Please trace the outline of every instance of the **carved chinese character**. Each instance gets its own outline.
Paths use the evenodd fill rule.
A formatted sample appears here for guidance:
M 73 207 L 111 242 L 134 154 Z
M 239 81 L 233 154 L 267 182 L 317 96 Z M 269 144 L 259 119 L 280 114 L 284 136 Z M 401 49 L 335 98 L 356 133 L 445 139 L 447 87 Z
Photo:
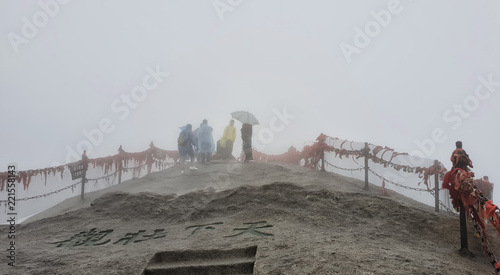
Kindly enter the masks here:
M 58 244 L 57 247 L 64 246 L 78 246 L 82 245 L 87 246 L 99 246 L 107 243 L 111 240 L 109 239 L 105 241 L 100 241 L 104 238 L 114 230 L 107 230 L 96 232 L 96 228 L 92 228 L 89 232 L 83 231 L 79 233 L 74 235 L 74 236 L 67 240 L 51 243 L 52 244 Z
M 228 236 L 224 236 L 224 238 L 238 236 L 247 233 L 255 235 L 260 237 L 269 236 L 275 236 L 272 234 L 263 232 L 256 230 L 258 229 L 269 228 L 274 226 L 267 224 L 266 225 L 267 221 L 262 221 L 258 222 L 254 222 L 246 223 L 243 224 L 247 224 L 251 225 L 247 228 L 236 228 L 232 230 L 240 231 L 242 232 L 232 235 Z M 262 226 L 258 226 L 259 224 L 263 224 Z
M 189 236 L 191 236 L 198 232 L 198 231 L 202 229 L 213 230 L 216 228 L 211 225 L 219 225 L 224 223 L 222 222 L 217 222 L 215 223 L 199 225 L 190 226 L 185 228 L 185 230 L 189 229 L 190 228 L 195 228 L 191 233 Z

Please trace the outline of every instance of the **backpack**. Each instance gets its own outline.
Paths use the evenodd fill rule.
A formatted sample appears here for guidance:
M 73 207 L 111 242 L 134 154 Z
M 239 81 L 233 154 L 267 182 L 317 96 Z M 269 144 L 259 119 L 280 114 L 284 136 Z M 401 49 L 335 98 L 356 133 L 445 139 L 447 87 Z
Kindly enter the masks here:
M 181 131 L 181 134 L 180 132 L 177 142 L 178 140 L 178 145 L 179 145 L 183 146 L 187 144 L 189 140 L 186 131 Z

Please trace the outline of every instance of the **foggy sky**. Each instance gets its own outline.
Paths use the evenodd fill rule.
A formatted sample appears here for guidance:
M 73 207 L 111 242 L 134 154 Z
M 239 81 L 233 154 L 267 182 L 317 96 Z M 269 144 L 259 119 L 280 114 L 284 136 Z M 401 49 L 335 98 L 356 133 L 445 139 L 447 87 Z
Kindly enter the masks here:
M 293 145 L 300 150 L 322 133 L 335 137 L 380 145 L 438 160 L 450 168 L 449 156 L 456 140 L 461 140 L 474 163 L 476 176 L 488 175 L 491 181 L 500 183 L 500 174 L 497 167 L 500 90 L 500 4 L 495 1 L 361 1 L 247 1 L 243 0 L 197 1 L 125 1 L 121 0 L 91 1 L 66 0 L 16 1 L 1 0 L 0 5 L 0 32 L 4 37 L 0 42 L 0 112 L 2 119 L 0 153 L 0 171 L 6 171 L 9 163 L 17 163 L 20 170 L 43 168 L 72 161 L 85 148 L 91 158 L 115 155 L 120 144 L 128 152 L 146 151 L 150 142 L 163 149 L 175 150 L 179 127 L 189 123 L 196 127 L 205 118 L 214 129 L 214 140 L 219 139 L 233 111 L 248 110 L 257 116 L 262 125 L 254 129 L 254 141 L 264 153 L 280 154 Z M 241 124 L 237 123 L 238 141 L 234 154 L 239 154 Z M 496 187 L 494 198 L 500 199 L 500 187 Z

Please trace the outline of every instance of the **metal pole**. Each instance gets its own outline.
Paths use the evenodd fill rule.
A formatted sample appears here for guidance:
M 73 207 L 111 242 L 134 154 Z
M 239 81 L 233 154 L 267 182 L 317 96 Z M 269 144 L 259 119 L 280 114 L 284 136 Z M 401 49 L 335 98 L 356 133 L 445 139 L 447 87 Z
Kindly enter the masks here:
M 121 182 L 122 170 L 122 159 L 121 161 L 120 156 L 118 156 L 118 160 L 116 161 L 120 162 L 118 164 L 118 184 L 122 183 Z
M 461 200 L 459 200 L 460 210 L 460 228 L 461 246 L 461 250 L 467 250 L 468 252 L 468 239 L 467 232 L 466 217 L 465 208 Z
M 81 163 L 83 164 L 83 168 L 82 185 L 81 196 L 81 200 L 84 200 L 84 196 L 86 179 L 86 173 L 88 169 L 88 164 L 89 160 L 86 154 L 86 151 L 84 151 L 82 155 L 82 158 Z
M 83 175 L 82 180 L 81 197 L 81 200 L 84 200 L 84 185 L 85 187 L 86 177 L 84 173 L 84 177 Z
M 494 184 L 493 183 L 489 183 L 491 184 L 491 194 L 492 194 L 490 199 L 492 202 L 493 204 L 493 200 L 494 188 Z
M 435 183 L 435 212 L 439 212 L 439 182 L 438 175 L 436 174 L 434 175 Z
M 322 150 L 322 156 L 321 160 L 322 162 L 322 166 L 321 171 L 325 171 L 325 167 L 324 154 L 324 150 Z
M 368 170 L 369 172 L 368 161 L 369 149 L 368 144 L 369 143 L 365 142 L 365 148 L 364 146 L 365 155 L 364 159 L 365 169 L 365 184 L 364 188 L 365 190 L 369 190 L 368 179 Z
M 117 165 L 118 173 L 118 184 L 122 183 L 121 182 L 122 172 L 122 162 L 123 164 L 122 158 L 123 150 L 121 144 L 118 150 L 119 152 L 117 157 L 118 167 Z

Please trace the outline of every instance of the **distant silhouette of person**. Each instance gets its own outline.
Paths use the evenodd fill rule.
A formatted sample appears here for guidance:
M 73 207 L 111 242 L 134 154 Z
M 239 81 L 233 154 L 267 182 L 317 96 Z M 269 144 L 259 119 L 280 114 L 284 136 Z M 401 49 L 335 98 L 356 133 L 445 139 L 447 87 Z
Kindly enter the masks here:
M 473 168 L 472 162 L 469 157 L 469 156 L 462 147 L 462 142 L 457 140 L 456 144 L 456 148 L 453 152 L 450 158 L 451 162 L 452 162 L 453 168 L 459 168 L 466 171 L 469 171 L 469 167 Z
M 234 126 L 234 120 L 231 119 L 229 125 L 227 125 L 221 138 L 218 142 L 217 146 L 218 150 L 217 151 L 218 155 L 219 155 L 224 158 L 232 158 L 232 155 L 234 142 L 236 138 L 236 129 Z
M 481 178 L 476 185 L 478 188 L 478 189 L 482 191 L 484 195 L 485 196 L 491 200 L 493 200 L 493 196 L 492 198 L 493 193 L 493 189 L 494 185 L 489 181 L 489 177 L 488 176 L 484 176 L 482 180 Z
M 82 155 L 83 170 L 86 171 L 88 170 L 89 160 L 89 159 L 86 154 L 86 150 L 85 149 Z
M 178 146 L 179 155 L 180 159 L 179 162 L 182 174 L 184 171 L 186 156 L 189 155 L 190 159 L 190 170 L 198 170 L 194 165 L 195 156 L 193 146 L 196 146 L 194 139 L 194 135 L 192 129 L 192 124 L 188 124 L 185 126 L 181 127 L 181 134 L 179 135 Z
M 453 206 L 457 211 L 463 206 L 467 214 L 470 208 L 474 209 L 473 205 L 478 201 L 481 192 L 476 187 L 473 180 L 474 174 L 469 168 L 469 167 L 473 168 L 472 163 L 467 153 L 463 150 L 461 141 L 456 141 L 456 148 L 451 155 L 450 159 L 453 165 L 452 169 L 445 174 L 443 181 L 442 187 L 448 189 L 451 198 Z
M 253 161 L 252 144 L 252 125 L 247 123 L 243 123 L 241 130 L 241 134 L 243 145 L 243 151 L 245 155 L 245 162 Z
M 200 163 L 205 164 L 210 162 L 210 158 L 211 154 L 215 151 L 215 145 L 213 139 L 212 132 L 213 134 L 213 128 L 209 126 L 208 127 L 208 123 L 206 119 L 204 119 L 202 124 L 197 132 L 198 142 L 198 155 Z

